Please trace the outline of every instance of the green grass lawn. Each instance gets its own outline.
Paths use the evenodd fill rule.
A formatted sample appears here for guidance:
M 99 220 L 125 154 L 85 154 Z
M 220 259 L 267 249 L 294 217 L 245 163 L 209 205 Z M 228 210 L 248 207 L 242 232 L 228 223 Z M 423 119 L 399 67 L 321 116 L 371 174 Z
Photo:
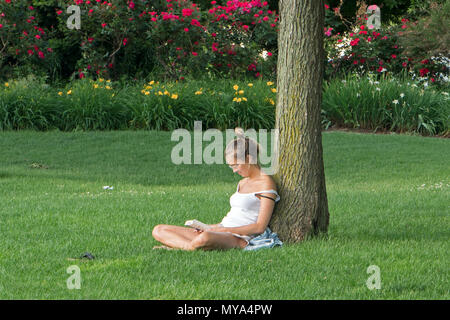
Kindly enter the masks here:
M 142 131 L 82 132 L 71 133 L 22 131 L 0 133 L 0 298 L 9 299 L 449 299 L 450 171 L 450 140 L 401 135 L 382 135 L 334 132 L 323 132 L 324 159 L 330 215 L 328 238 L 318 238 L 298 244 L 251 252 L 238 250 L 207 252 L 195 252 L 151 250 L 157 243 L 151 236 L 152 227 L 161 223 L 183 225 L 185 220 L 196 218 L 206 223 L 218 223 L 229 210 L 229 198 L 234 192 L 240 178 L 225 165 L 173 165 L 170 160 L 171 148 L 178 143 L 170 141 L 170 132 Z M 81 290 L 69 290 L 66 285 L 67 267 L 77 265 L 81 270 Z M 369 265 L 378 265 L 381 272 L 381 290 L 371 290 L 366 287 Z M 96 260 L 69 260 L 87 251 L 95 254 Z M 102 190 L 105 185 L 114 186 L 114 190 Z

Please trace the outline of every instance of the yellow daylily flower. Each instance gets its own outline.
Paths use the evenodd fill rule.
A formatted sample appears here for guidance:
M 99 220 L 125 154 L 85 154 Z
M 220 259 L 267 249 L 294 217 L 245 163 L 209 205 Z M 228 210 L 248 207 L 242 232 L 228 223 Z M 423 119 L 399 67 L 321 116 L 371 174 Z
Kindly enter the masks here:
M 164 94 L 160 91 L 158 91 L 158 95 L 162 95 Z
M 272 86 L 274 83 L 270 81 L 268 82 L 267 83 L 268 86 Z
M 4 85 L 7 87 L 9 87 L 9 83 L 7 81 Z
M 277 91 L 277 89 L 275 88 L 271 88 L 271 91 L 274 93 L 278 92 Z
M 247 101 L 247 98 L 243 97 L 242 99 L 243 101 Z
M 72 92 L 72 90 L 69 90 L 67 93 L 69 96 Z
M 177 99 L 178 97 L 178 95 L 176 94 L 172 94 L 171 97 L 173 99 Z
M 146 90 L 144 89 L 140 91 L 142 92 L 140 93 L 145 94 Z
M 107 83 L 110 83 L 112 81 L 110 80 L 106 80 Z
M 244 92 L 244 90 L 239 90 L 239 94 L 243 94 Z
M 235 101 L 240 102 L 243 100 L 241 98 L 236 98 L 238 99 Z
M 164 92 L 164 95 L 170 95 L 170 94 L 166 89 Z
M 147 86 L 146 85 L 145 89 L 149 90 L 153 88 L 151 86 Z
M 239 86 L 238 85 L 234 85 L 233 88 L 233 89 L 237 91 L 239 88 Z
M 109 86 L 104 87 L 108 90 L 109 90 L 113 89 Z
M 233 102 L 238 100 L 237 99 L 235 96 L 233 99 Z
M 202 93 L 202 91 L 197 91 L 196 90 L 195 95 L 201 95 Z
M 58 95 L 62 96 L 63 94 L 64 93 L 60 91 L 59 93 L 58 91 Z
M 100 81 L 98 82 L 103 82 L 105 80 L 102 78 L 97 79 Z
M 145 95 L 149 95 L 151 93 L 149 91 L 145 91 Z
M 149 85 L 153 85 L 155 82 L 153 80 L 149 82 Z
M 273 105 L 275 105 L 275 103 L 273 99 L 269 99 L 269 102 Z
M 249 87 L 253 87 L 253 83 L 249 83 L 248 85 Z
M 93 86 L 96 90 L 98 88 L 98 84 L 93 84 Z

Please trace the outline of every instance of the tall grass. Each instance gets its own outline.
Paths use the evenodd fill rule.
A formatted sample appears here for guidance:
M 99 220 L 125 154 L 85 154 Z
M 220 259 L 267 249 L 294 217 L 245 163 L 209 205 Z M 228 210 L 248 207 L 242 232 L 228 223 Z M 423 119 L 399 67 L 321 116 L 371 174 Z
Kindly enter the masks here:
M 415 132 L 425 135 L 448 134 L 450 121 L 450 101 L 446 92 L 439 92 L 419 86 L 404 79 L 386 78 L 376 81 L 366 77 L 351 76 L 345 79 L 337 79 L 325 84 L 324 89 L 323 108 L 325 117 L 334 124 L 345 127 L 402 132 Z
M 246 128 L 269 129 L 274 128 L 276 92 L 275 84 L 260 80 L 251 82 L 245 81 L 220 80 L 214 81 L 196 80 L 162 83 L 155 81 L 146 82 L 140 81 L 130 84 L 99 79 L 95 81 L 88 79 L 77 80 L 62 88 L 51 88 L 39 79 L 29 78 L 0 85 L 0 130 L 11 130 L 30 129 L 42 131 L 56 129 L 64 131 L 91 130 L 138 129 L 155 130 L 173 130 L 177 128 L 193 129 L 194 121 L 201 120 L 203 129 L 212 128 L 225 129 L 240 126 Z M 450 104 L 447 92 L 438 92 L 409 83 L 405 80 L 390 79 L 374 80 L 354 76 L 344 79 L 336 79 L 324 84 L 324 92 L 322 110 L 322 123 L 325 130 L 332 126 L 403 132 L 414 132 L 424 135 L 450 134 L 449 125 Z

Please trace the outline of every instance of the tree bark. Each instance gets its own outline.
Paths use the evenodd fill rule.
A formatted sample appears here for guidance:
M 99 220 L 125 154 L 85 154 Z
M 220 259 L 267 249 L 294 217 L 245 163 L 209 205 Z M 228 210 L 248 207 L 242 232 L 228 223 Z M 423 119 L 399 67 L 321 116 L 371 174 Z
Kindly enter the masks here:
M 273 231 L 277 232 L 281 240 L 292 243 L 301 241 L 312 235 L 327 232 L 329 217 L 323 160 L 321 125 L 322 86 L 324 66 L 324 47 L 323 43 L 324 25 L 324 0 L 279 0 L 280 26 L 278 40 L 277 85 L 278 91 L 276 117 L 276 127 L 279 131 L 278 154 L 278 168 L 274 176 L 281 198 L 275 209 L 270 225 Z

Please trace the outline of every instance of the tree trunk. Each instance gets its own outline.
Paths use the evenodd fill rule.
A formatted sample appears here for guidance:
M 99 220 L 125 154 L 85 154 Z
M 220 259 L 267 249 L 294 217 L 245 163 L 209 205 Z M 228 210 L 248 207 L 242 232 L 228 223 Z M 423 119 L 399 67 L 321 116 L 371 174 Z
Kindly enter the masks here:
M 329 219 L 323 160 L 321 124 L 322 87 L 324 64 L 324 47 L 323 43 L 324 25 L 324 0 L 279 0 L 280 14 L 280 27 L 278 39 L 277 85 L 278 91 L 276 117 L 276 127 L 279 131 L 278 154 L 278 168 L 274 176 L 281 198 L 275 209 L 270 225 L 272 229 L 277 232 L 281 240 L 288 242 L 299 242 L 312 235 L 327 231 Z

